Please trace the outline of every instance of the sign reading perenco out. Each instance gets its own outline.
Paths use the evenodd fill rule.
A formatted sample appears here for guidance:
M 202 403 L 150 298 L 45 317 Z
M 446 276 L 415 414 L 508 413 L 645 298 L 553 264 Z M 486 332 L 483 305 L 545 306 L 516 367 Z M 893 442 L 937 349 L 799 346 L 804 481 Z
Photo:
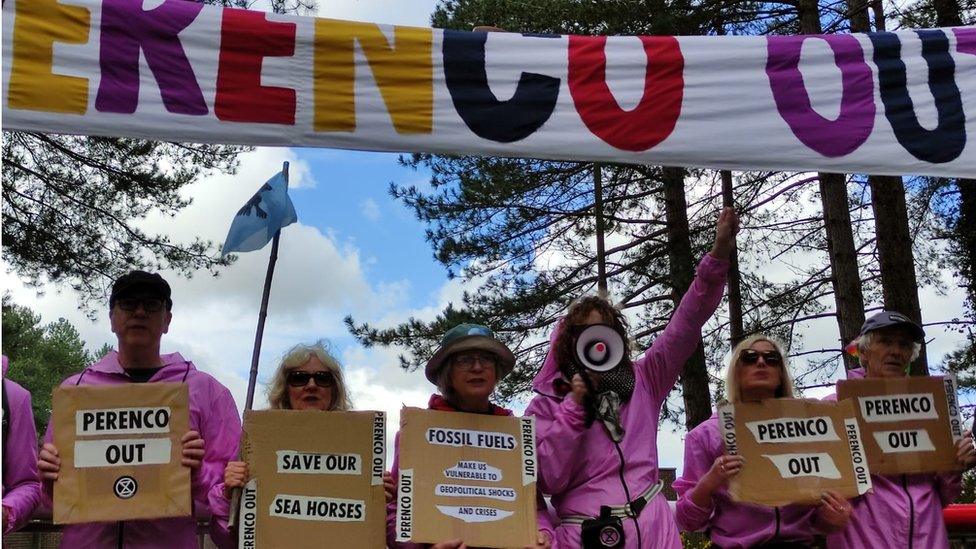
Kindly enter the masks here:
M 863 494 L 871 487 L 870 473 L 858 426 L 851 401 L 830 402 L 796 399 L 769 399 L 760 403 L 725 404 L 719 408 L 719 424 L 727 454 L 745 456 L 744 468 L 729 482 L 729 491 L 734 500 L 773 506 L 795 503 L 813 504 L 819 501 L 824 490 L 834 490 L 849 499 Z
M 900 378 L 842 380 L 837 385 L 838 398 L 853 398 L 864 437 L 867 456 L 873 473 L 884 475 L 957 471 L 959 467 L 956 458 L 956 443 L 963 435 L 957 395 L 955 376 L 919 376 Z
M 181 463 L 181 438 L 189 430 L 188 391 L 184 383 L 152 383 L 135 385 L 58 387 L 55 391 L 53 400 L 54 442 L 63 461 L 59 479 L 54 485 L 54 501 L 53 518 L 56 523 L 72 523 L 186 516 L 191 514 L 190 472 Z

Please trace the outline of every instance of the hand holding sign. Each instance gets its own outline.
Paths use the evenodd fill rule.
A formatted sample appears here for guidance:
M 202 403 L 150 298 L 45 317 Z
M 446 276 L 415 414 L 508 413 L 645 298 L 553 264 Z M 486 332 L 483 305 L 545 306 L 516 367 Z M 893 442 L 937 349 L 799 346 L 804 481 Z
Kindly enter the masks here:
M 199 469 L 203 458 L 205 454 L 204 441 L 200 436 L 199 432 L 191 430 L 184 435 L 181 440 L 183 449 L 182 454 L 182 465 L 193 470 Z
M 59 453 L 56 447 L 53 443 L 44 443 L 39 454 L 38 464 L 38 468 L 44 480 L 57 481 L 59 476 L 61 461 L 59 457 Z
M 224 495 L 229 500 L 231 496 L 231 491 L 235 488 L 243 488 L 247 481 L 249 476 L 248 466 L 244 461 L 231 461 L 226 464 L 224 475 Z
M 821 502 L 818 508 L 818 521 L 823 528 L 829 533 L 839 532 L 845 528 L 849 520 L 852 508 L 848 502 L 838 493 L 829 489 L 822 494 Z
M 725 455 L 717 457 L 712 466 L 706 474 L 702 481 L 713 491 L 721 487 L 725 486 L 732 477 L 739 473 L 744 463 L 745 459 L 739 455 Z

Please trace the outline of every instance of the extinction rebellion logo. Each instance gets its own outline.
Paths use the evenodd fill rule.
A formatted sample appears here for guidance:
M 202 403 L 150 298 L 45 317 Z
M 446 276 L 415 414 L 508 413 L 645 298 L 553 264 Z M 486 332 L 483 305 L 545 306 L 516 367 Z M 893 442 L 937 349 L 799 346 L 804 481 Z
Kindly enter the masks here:
M 130 499 L 135 495 L 138 489 L 138 485 L 135 479 L 130 476 L 122 476 L 117 479 L 114 484 L 113 489 L 115 496 L 121 499 Z

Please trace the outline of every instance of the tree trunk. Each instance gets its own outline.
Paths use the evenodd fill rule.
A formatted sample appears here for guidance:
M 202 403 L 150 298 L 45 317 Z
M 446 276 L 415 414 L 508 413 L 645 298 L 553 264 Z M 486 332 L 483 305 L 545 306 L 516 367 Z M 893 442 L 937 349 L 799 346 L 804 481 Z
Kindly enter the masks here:
M 676 308 L 681 298 L 690 286 L 694 277 L 695 261 L 691 249 L 684 183 L 685 170 L 681 168 L 664 168 L 665 215 L 668 229 L 669 259 L 673 300 Z M 687 429 L 690 430 L 711 416 L 711 398 L 703 344 L 699 341 L 697 348 L 685 365 L 680 379 L 685 407 L 685 420 Z
M 738 266 L 737 246 L 734 242 L 730 259 L 730 266 L 728 278 L 728 291 L 731 347 L 733 347 L 744 338 L 741 291 L 740 287 L 741 277 Z M 721 170 L 723 206 L 735 208 L 733 193 L 733 183 L 731 171 Z
M 885 176 L 869 176 L 869 183 L 871 188 L 872 204 L 875 220 L 876 243 L 879 257 L 885 310 L 898 311 L 921 325 L 921 315 L 909 227 L 904 185 L 901 177 Z M 928 370 L 924 343 L 918 359 L 911 366 L 911 375 L 928 375 Z
M 841 347 L 845 346 L 857 336 L 864 321 L 864 305 L 856 252 L 853 240 L 852 227 L 848 204 L 846 183 L 844 175 L 821 173 L 819 183 L 822 200 L 829 258 L 832 271 L 832 285 L 836 304 L 837 318 L 841 340 Z M 844 354 L 845 368 L 850 369 L 860 367 L 856 358 Z
M 933 6 L 936 12 L 936 27 L 947 27 L 962 26 L 962 22 L 960 14 L 961 10 L 958 0 L 933 0 Z
M 832 271 L 832 284 L 835 300 L 837 318 L 842 349 L 857 336 L 864 321 L 864 306 L 847 196 L 846 181 L 844 174 L 818 173 L 827 241 L 828 255 Z M 817 0 L 801 0 L 798 6 L 801 24 L 801 31 L 805 34 L 818 34 L 822 32 Z M 859 367 L 858 360 L 843 353 L 846 369 Z

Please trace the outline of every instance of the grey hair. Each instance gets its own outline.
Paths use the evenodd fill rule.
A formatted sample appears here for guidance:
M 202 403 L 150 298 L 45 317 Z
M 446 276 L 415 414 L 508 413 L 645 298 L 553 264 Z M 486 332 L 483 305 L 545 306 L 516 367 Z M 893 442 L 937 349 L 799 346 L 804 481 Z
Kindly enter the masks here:
M 317 358 L 333 376 L 334 380 L 332 388 L 332 402 L 329 411 L 350 411 L 353 407 L 344 380 L 341 367 L 338 361 L 327 349 L 327 342 L 321 340 L 312 344 L 298 344 L 288 350 L 282 358 L 268 389 L 268 398 L 271 409 L 292 409 L 289 399 L 286 380 L 288 372 L 298 369 L 303 365 L 313 356 Z
M 726 400 L 731 403 L 741 402 L 741 392 L 738 381 L 739 357 L 742 351 L 751 347 L 754 343 L 762 341 L 771 343 L 783 358 L 781 378 L 781 383 L 776 395 L 779 398 L 794 398 L 794 385 L 788 366 L 787 356 L 784 345 L 774 338 L 770 336 L 759 334 L 755 334 L 739 342 L 733 349 L 729 360 L 725 382 Z
M 858 357 L 860 365 L 866 368 L 865 356 L 874 342 L 874 338 L 878 330 L 872 330 L 860 336 L 855 340 L 858 352 Z M 921 343 L 915 342 L 913 340 L 913 347 L 910 362 L 914 362 L 918 357 L 922 347 Z
M 457 393 L 451 382 L 451 376 L 454 366 L 454 359 L 457 353 L 447 356 L 437 374 L 437 388 L 439 393 L 449 402 L 453 403 L 456 401 Z M 501 369 L 499 357 L 496 356 L 495 368 L 496 382 L 501 378 Z

